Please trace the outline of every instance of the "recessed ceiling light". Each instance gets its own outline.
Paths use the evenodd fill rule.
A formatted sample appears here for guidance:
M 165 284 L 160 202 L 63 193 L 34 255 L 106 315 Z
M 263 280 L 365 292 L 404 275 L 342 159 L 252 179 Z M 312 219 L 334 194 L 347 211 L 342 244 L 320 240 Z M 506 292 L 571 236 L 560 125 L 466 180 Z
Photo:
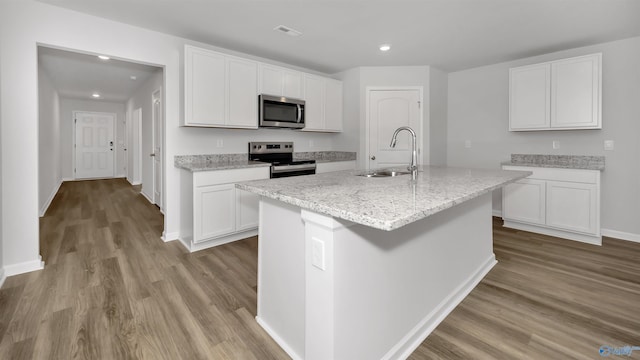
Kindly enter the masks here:
M 138 79 L 137 78 L 135 75 L 131 75 L 130 78 L 130 80 L 134 81 Z
M 390 50 L 391 46 L 388 44 L 382 44 L 384 45 L 380 45 L 379 50 L 385 52 Z
M 96 98 L 100 98 L 101 95 L 98 93 L 94 93 L 93 92 L 92 97 Z
M 286 34 L 290 36 L 296 37 L 301 35 L 303 34 L 299 31 L 283 25 L 277 25 L 273 30 L 281 32 Z
M 110 58 L 110 57 L 103 55 L 99 55 L 98 58 L 102 60 L 109 60 Z

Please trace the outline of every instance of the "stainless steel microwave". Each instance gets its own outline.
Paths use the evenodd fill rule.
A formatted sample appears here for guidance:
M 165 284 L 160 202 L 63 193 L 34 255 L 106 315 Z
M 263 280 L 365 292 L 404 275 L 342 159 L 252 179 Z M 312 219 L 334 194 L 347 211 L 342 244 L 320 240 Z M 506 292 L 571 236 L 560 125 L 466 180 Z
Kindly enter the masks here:
M 302 129 L 305 125 L 305 101 L 300 99 L 290 98 L 261 94 L 259 97 L 259 127 L 281 128 Z

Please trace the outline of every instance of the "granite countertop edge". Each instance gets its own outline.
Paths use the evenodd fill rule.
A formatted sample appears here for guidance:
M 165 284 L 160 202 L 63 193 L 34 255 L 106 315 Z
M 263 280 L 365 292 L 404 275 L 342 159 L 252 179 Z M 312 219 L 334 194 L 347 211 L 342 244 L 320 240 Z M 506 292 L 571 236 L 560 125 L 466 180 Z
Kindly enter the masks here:
M 338 218 L 362 225 L 368 226 L 380 230 L 391 231 L 420 220 L 467 201 L 495 190 L 532 174 L 531 172 L 522 171 L 518 171 L 519 174 L 513 176 L 507 180 L 502 180 L 492 185 L 442 201 L 431 207 L 426 208 L 389 220 L 382 219 L 374 214 L 369 215 L 343 209 L 323 201 L 323 196 L 316 197 L 322 200 L 309 200 L 286 194 L 286 187 L 279 190 L 261 188 L 260 185 L 255 185 L 251 182 L 237 183 L 236 187 L 243 190 L 249 191 L 262 196 L 302 208 Z M 334 175 L 322 174 L 326 176 L 343 177 L 349 178 L 359 172 L 347 170 L 334 173 Z M 376 181 L 378 180 L 362 178 L 365 181 Z M 389 184 L 397 187 L 397 184 Z M 376 207 L 370 203 L 371 207 Z

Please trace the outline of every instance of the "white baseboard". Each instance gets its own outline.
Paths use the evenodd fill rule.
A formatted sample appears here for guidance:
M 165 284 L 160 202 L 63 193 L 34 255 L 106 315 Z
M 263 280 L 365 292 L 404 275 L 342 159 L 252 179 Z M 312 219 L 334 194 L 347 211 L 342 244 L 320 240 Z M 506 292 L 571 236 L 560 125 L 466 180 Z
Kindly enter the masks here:
M 77 179 L 73 178 L 62 178 L 62 180 L 63 182 L 68 181 L 74 181 Z
M 39 217 L 43 217 L 48 209 L 52 201 L 58 192 L 63 181 L 61 180 L 60 180 L 57 185 L 49 196 L 47 200 L 40 210 Z
M 636 234 L 607 229 L 601 229 L 601 234 L 604 236 L 623 240 L 640 243 L 640 234 Z
M 496 217 L 500 217 L 501 219 L 502 215 L 502 211 L 500 210 L 493 209 L 492 212 L 492 216 Z
M 139 192 L 150 202 L 148 203 L 155 204 L 150 196 L 148 195 L 143 191 Z
M 461 284 L 430 313 L 424 318 L 408 333 L 390 350 L 381 359 L 405 359 L 409 357 L 438 325 L 459 305 L 480 282 L 486 275 L 497 263 L 493 253 L 485 262 L 465 282 Z
M 275 331 L 258 316 L 255 317 L 257 322 L 278 345 L 294 360 L 301 360 L 304 358 L 300 356 L 292 349 L 288 345 Z
M 44 269 L 44 263 L 40 255 L 39 255 L 37 260 L 30 261 L 16 264 L 8 265 L 4 266 L 5 276 L 11 276 L 30 272 Z
M 168 233 L 165 231 L 163 231 L 161 238 L 164 242 L 179 240 L 179 233 L 177 232 L 172 232 Z
M 5 270 L 3 268 L 0 268 L 0 289 L 4 283 L 5 279 L 6 281 Z

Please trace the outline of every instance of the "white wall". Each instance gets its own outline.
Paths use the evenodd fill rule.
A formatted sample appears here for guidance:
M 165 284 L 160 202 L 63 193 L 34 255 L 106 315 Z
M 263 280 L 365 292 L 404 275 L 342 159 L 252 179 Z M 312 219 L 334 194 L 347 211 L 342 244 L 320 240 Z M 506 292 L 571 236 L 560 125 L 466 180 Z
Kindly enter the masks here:
M 0 143 L 0 287 L 4 284 L 5 277 L 3 250 L 3 243 L 4 245 L 2 226 L 3 222 L 2 201 L 3 194 L 2 187 L 2 147 Z M 2 112 L 3 103 L 2 99 L 2 93 L 3 89 L 2 84 L 2 60 L 2 50 L 0 45 L 0 142 L 2 141 L 2 125 L 3 121 Z M 0 25 L 0 32 L 2 29 Z
M 39 190 L 38 194 L 39 202 L 39 215 L 43 216 L 51 201 L 55 195 L 62 181 L 60 169 L 60 101 L 58 93 L 54 87 L 49 76 L 43 68 L 39 65 L 38 79 L 39 83 L 39 126 L 38 130 L 39 142 L 39 157 L 38 176 Z
M 246 142 L 254 140 L 294 140 L 297 151 L 330 150 L 336 135 L 274 130 L 256 130 L 252 131 L 187 128 L 180 128 L 183 49 L 186 43 L 279 65 L 283 64 L 120 23 L 29 0 L 10 2 L 0 2 L 0 91 L 2 95 L 1 117 L 2 125 L 0 144 L 2 171 L 2 233 L 4 266 L 14 266 L 13 271 L 29 271 L 40 267 L 38 237 L 38 117 L 37 44 L 94 54 L 106 54 L 115 58 L 164 67 L 165 125 L 166 130 L 163 162 L 165 166 L 165 239 L 178 239 L 180 213 L 179 170 L 172 166 L 174 155 L 190 154 L 246 152 Z M 215 148 L 217 138 L 224 139 L 224 148 Z M 16 149 L 20 149 L 20 156 L 14 156 Z M 314 142 L 314 147 L 310 147 L 310 140 Z
M 153 137 L 152 96 L 153 92 L 161 88 L 163 80 L 163 72 L 160 68 L 144 83 L 141 85 L 127 102 L 126 109 L 129 119 L 135 109 L 142 108 L 142 140 L 141 144 L 142 152 L 142 161 L 140 170 L 142 186 L 141 192 L 149 199 L 153 199 L 153 158 L 148 155 L 154 152 L 153 145 Z
M 429 128 L 426 135 L 429 137 L 430 157 L 429 164 L 434 165 L 446 165 L 447 161 L 447 104 L 448 82 L 448 74 L 434 67 L 430 67 L 429 87 L 430 85 L 428 109 L 429 107 Z
M 606 169 L 602 175 L 602 228 L 619 237 L 640 240 L 640 224 L 638 217 L 640 208 L 640 37 L 563 51 L 536 57 L 482 67 L 449 74 L 447 149 L 448 166 L 499 168 L 501 162 L 509 159 L 511 153 L 602 155 L 606 156 Z M 603 75 L 602 130 L 543 131 L 531 132 L 508 132 L 508 68 L 591 53 L 603 52 Z M 615 151 L 603 151 L 603 140 L 615 140 Z M 494 193 L 494 210 L 501 211 L 500 192 Z M 560 141 L 560 149 L 552 150 L 553 140 Z M 472 141 L 472 148 L 464 149 L 464 140 Z
M 60 97 L 60 154 L 61 158 L 60 162 L 62 175 L 63 180 L 70 180 L 76 178 L 73 170 L 75 166 L 73 153 L 74 151 L 74 111 L 89 112 L 97 112 L 112 113 L 116 115 L 114 139 L 115 149 L 114 175 L 117 177 L 125 177 L 124 144 L 119 143 L 124 140 L 125 103 L 108 102 L 99 100 L 85 99 L 76 99 Z

